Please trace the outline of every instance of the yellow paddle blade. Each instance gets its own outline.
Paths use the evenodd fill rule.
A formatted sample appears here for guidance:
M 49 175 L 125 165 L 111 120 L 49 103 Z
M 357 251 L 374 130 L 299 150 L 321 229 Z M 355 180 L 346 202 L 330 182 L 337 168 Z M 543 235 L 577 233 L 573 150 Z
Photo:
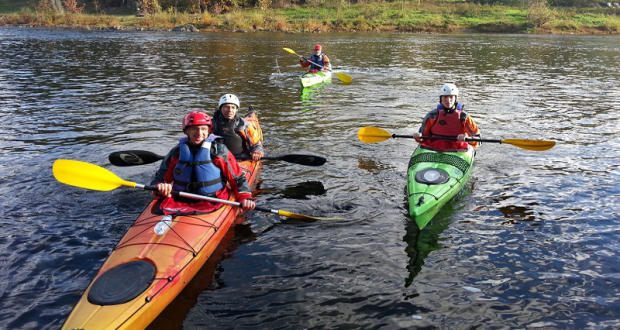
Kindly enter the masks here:
M 333 72 L 340 80 L 346 83 L 349 83 L 354 79 L 348 75 L 343 73 Z
M 502 143 L 510 144 L 523 149 L 535 151 L 542 151 L 547 150 L 552 148 L 556 145 L 555 141 L 534 140 L 522 139 L 504 139 L 506 140 L 501 140 L 501 144 Z
M 358 132 L 358 136 L 359 140 L 365 143 L 375 143 L 383 141 L 388 139 L 392 137 L 392 134 L 382 129 L 375 127 L 362 127 Z
M 330 218 L 314 217 L 306 215 L 299 214 L 291 212 L 280 210 L 276 210 L 278 211 L 278 215 L 285 216 L 291 218 L 299 219 L 314 220 L 344 220 L 344 218 Z
M 103 191 L 109 191 L 121 186 L 136 187 L 134 182 L 125 181 L 106 169 L 96 165 L 80 161 L 61 159 L 57 159 L 53 165 L 53 173 L 55 178 L 60 182 L 65 184 L 88 189 Z
M 283 48 L 284 50 L 292 54 L 299 56 L 295 51 L 289 48 Z

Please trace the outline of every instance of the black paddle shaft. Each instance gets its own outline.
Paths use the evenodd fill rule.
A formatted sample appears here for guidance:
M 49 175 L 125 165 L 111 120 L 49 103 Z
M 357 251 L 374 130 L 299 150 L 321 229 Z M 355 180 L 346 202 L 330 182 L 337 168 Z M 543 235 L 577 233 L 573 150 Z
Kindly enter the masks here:
M 500 140 L 488 139 L 479 139 L 466 137 L 465 140 L 467 142 L 481 142 L 498 143 L 502 143 L 502 141 Z M 423 136 L 420 138 L 430 140 L 440 140 L 457 141 L 457 137 L 448 137 L 428 136 Z M 413 138 L 413 136 L 403 135 L 392 134 L 393 139 L 394 138 Z
M 127 151 L 120 151 L 114 152 L 109 155 L 109 160 L 112 165 L 119 166 L 136 166 L 150 164 L 163 159 L 165 157 L 148 151 L 134 150 L 129 150 Z M 264 160 L 279 160 L 292 163 L 309 166 L 320 166 L 327 162 L 325 158 L 320 156 L 299 154 L 288 154 L 279 156 L 263 157 Z M 251 159 L 251 157 L 243 157 L 242 159 Z

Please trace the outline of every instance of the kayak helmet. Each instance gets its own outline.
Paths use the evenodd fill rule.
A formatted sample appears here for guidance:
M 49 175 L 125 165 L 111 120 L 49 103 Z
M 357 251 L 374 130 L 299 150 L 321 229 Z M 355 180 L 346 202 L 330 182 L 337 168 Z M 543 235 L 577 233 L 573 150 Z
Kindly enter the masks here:
M 225 94 L 220 98 L 218 106 L 218 109 L 220 109 L 223 104 L 233 104 L 237 106 L 237 108 L 240 108 L 240 103 L 238 98 L 233 94 Z
M 451 95 L 455 96 L 455 107 L 456 105 L 456 100 L 458 97 L 459 91 L 456 85 L 451 83 L 446 83 L 440 88 L 439 95 L 439 101 L 441 104 L 442 100 L 442 96 L 451 96 Z
M 317 50 L 322 50 L 322 46 L 320 45 L 315 45 L 314 48 L 315 52 Z
M 191 126 L 208 125 L 206 126 L 212 127 L 212 122 L 210 117 L 206 113 L 199 111 L 193 111 L 185 115 L 183 119 L 182 126 L 184 132 L 187 127 Z
M 456 85 L 451 83 L 446 83 L 441 87 L 439 92 L 439 96 L 445 96 L 452 95 L 457 96 L 459 95 L 459 91 Z

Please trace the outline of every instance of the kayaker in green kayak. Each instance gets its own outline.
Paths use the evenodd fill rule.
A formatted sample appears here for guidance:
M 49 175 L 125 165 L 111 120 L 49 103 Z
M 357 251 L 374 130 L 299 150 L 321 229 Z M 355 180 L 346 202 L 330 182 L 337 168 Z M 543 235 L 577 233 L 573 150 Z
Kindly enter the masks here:
M 331 65 L 328 57 L 322 51 L 322 45 L 314 45 L 314 53 L 306 59 L 302 56 L 298 54 L 301 66 L 305 68 L 310 67 L 310 70 L 307 72 L 316 73 L 320 71 L 326 72 L 327 71 L 331 71 Z
M 169 213 L 197 211 L 207 213 L 219 208 L 223 204 L 188 199 L 171 195 L 172 190 L 213 197 L 226 200 L 230 197 L 227 185 L 231 187 L 244 212 L 254 209 L 255 205 L 246 177 L 232 154 L 218 137 L 212 134 L 212 120 L 206 113 L 199 111 L 192 111 L 183 117 L 182 128 L 186 135 L 166 156 L 162 162 L 151 185 L 156 186 L 158 190 L 154 192 L 155 196 L 165 197 L 158 206 L 165 213 Z
M 439 103 L 437 107 L 426 115 L 423 120 L 419 132 L 413 133 L 413 138 L 424 146 L 436 150 L 467 150 L 468 143 L 474 147 L 478 147 L 478 142 L 465 142 L 465 138 L 469 136 L 474 137 L 480 137 L 480 133 L 478 127 L 471 116 L 466 113 L 463 104 L 457 102 L 459 91 L 456 85 L 451 83 L 446 83 L 440 88 L 439 95 Z M 446 140 L 440 140 L 422 139 L 422 136 L 451 137 L 456 137 L 456 141 Z
M 247 158 L 251 157 L 253 161 L 259 161 L 264 155 L 261 133 L 247 120 L 239 116 L 238 111 L 240 107 L 240 100 L 233 94 L 225 94 L 219 99 L 218 109 L 213 116 L 213 132 L 215 135 L 222 136 L 226 145 L 236 158 Z

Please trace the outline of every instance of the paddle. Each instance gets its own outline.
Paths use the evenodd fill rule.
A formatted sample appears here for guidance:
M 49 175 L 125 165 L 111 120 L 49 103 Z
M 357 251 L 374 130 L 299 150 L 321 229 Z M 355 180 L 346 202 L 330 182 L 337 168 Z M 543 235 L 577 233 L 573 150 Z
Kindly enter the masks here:
M 133 182 L 123 180 L 110 171 L 97 165 L 79 161 L 62 159 L 57 159 L 53 165 L 53 173 L 55 178 L 60 182 L 69 185 L 93 190 L 108 191 L 124 186 L 146 190 L 157 191 L 157 188 L 153 186 L 147 186 Z M 338 218 L 322 218 L 303 215 L 286 211 L 269 209 L 256 206 L 255 210 L 298 219 L 319 220 L 332 220 Z M 215 202 L 237 206 L 242 205 L 237 202 L 210 197 L 183 192 L 173 191 L 172 195 Z
M 523 149 L 535 151 L 542 151 L 550 149 L 554 147 L 556 143 L 555 141 L 534 140 L 522 139 L 506 139 L 502 140 L 488 139 L 466 138 L 465 141 L 470 142 L 484 142 L 506 144 L 510 144 Z M 413 136 L 392 134 L 382 129 L 375 127 L 363 127 L 358 132 L 358 138 L 365 143 L 374 143 L 383 141 L 392 138 L 409 138 L 413 139 Z M 457 141 L 456 137 L 444 137 L 422 136 L 422 139 L 448 140 Z
M 129 150 L 127 151 L 119 151 L 111 153 L 108 158 L 109 158 L 110 163 L 116 166 L 134 166 L 154 163 L 164 158 L 165 157 L 152 152 L 139 150 Z M 286 162 L 309 166 L 321 166 L 326 162 L 326 158 L 314 155 L 292 154 L 288 154 L 286 155 L 261 157 L 265 160 L 281 160 Z M 243 160 L 250 160 L 250 157 L 244 157 Z
M 343 73 L 336 72 L 317 63 L 313 62 L 302 56 L 301 56 L 303 59 L 310 62 L 333 73 L 342 81 L 346 83 L 350 83 L 353 79 L 352 77 Z M 299 55 L 293 50 L 289 48 L 282 48 L 286 51 L 299 57 L 301 55 Z

